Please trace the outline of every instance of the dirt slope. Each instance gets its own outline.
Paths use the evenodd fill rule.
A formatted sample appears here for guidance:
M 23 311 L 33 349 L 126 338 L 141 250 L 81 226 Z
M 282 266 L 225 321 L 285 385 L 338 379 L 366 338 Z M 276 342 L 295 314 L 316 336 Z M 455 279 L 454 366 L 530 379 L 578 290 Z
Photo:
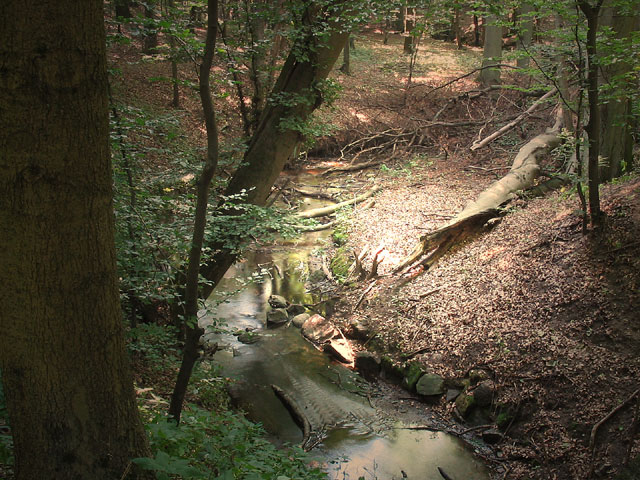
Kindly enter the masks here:
M 350 312 L 363 287 L 356 289 L 341 310 L 345 328 L 354 318 L 366 323 L 377 333 L 384 350 L 397 356 L 424 349 L 415 359 L 448 378 L 462 377 L 473 367 L 481 366 L 490 373 L 498 387 L 495 403 L 510 406 L 517 415 L 498 447 L 505 459 L 506 478 L 584 479 L 592 465 L 589 442 L 592 426 L 640 386 L 640 314 L 640 242 L 640 179 L 604 187 L 603 207 L 608 217 L 604 230 L 583 235 L 575 196 L 559 193 L 515 207 L 496 228 L 443 259 L 435 268 L 397 288 L 398 279 L 386 279 L 369 293 L 367 302 L 354 314 Z M 416 183 L 409 178 L 400 184 L 398 178 L 385 182 L 387 189 L 372 210 L 358 212 L 352 227 L 351 246 L 359 250 L 367 241 L 387 247 L 391 261 L 408 252 L 408 244 L 427 229 L 444 222 L 436 216 L 454 212 L 463 202 L 458 192 L 454 197 L 447 181 L 432 186 L 427 179 Z M 600 427 L 596 435 L 595 478 L 611 478 L 627 456 L 634 411 L 633 403 Z M 452 407 L 441 402 L 439 408 L 446 410 Z

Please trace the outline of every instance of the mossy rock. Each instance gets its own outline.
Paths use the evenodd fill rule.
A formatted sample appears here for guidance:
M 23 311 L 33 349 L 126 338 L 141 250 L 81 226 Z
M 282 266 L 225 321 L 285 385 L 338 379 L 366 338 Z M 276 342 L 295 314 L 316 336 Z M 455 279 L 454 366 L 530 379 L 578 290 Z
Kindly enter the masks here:
M 445 390 L 445 382 L 443 377 L 439 375 L 426 373 L 427 374 L 422 375 L 416 384 L 416 391 L 419 395 L 424 396 L 430 397 L 439 396 L 443 394 Z
M 475 400 L 473 396 L 466 393 L 462 393 L 457 397 L 455 402 L 456 408 L 459 414 L 464 418 L 468 417 L 472 410 L 475 405 Z
M 391 357 L 387 355 L 383 355 L 381 358 L 381 368 L 385 379 L 397 382 L 401 382 L 404 376 L 404 368 L 399 364 L 393 361 Z
M 469 373 L 468 377 L 470 381 L 471 385 L 475 385 L 485 380 L 489 380 L 489 376 L 487 372 L 483 370 L 479 369 L 474 369 L 469 372 Z
M 413 362 L 408 364 L 405 370 L 404 377 L 402 381 L 402 385 L 406 390 L 411 391 L 415 391 L 415 387 L 420 378 L 425 374 L 423 367 L 418 363 Z

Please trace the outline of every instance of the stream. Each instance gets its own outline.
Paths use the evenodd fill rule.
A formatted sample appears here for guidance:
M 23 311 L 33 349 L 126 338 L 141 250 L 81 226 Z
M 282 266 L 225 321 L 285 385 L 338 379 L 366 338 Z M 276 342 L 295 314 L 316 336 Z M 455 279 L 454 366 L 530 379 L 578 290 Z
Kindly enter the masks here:
M 218 343 L 220 347 L 213 360 L 221 366 L 223 374 L 234 380 L 230 389 L 231 397 L 250 419 L 261 423 L 277 444 L 301 444 L 304 435 L 284 405 L 273 392 L 272 385 L 280 387 L 298 404 L 311 424 L 313 432 L 307 444 L 313 446 L 309 456 L 321 465 L 331 479 L 381 479 L 443 480 L 438 467 L 454 480 L 486 480 L 490 478 L 488 470 L 463 442 L 453 435 L 423 428 L 433 424 L 422 403 L 410 401 L 390 385 L 366 381 L 357 373 L 333 360 L 310 344 L 293 325 L 267 329 L 266 318 L 269 297 L 274 294 L 281 295 L 292 303 L 316 304 L 324 299 L 319 291 L 307 292 L 305 282 L 309 274 L 309 257 L 328 237 L 326 232 L 308 233 L 298 242 L 248 252 L 244 260 L 234 265 L 208 300 L 208 313 L 201 321 L 202 327 L 223 321 L 226 332 L 206 333 L 205 341 Z M 330 318 L 332 313 L 331 302 L 326 302 L 321 313 Z M 238 340 L 237 332 L 246 332 L 242 342 Z

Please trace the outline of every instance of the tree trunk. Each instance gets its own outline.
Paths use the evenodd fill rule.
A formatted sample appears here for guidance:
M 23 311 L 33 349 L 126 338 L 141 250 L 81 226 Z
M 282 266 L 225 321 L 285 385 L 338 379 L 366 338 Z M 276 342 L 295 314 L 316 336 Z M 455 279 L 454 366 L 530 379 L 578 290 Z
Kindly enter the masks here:
M 265 36 L 266 22 L 264 18 L 264 13 L 267 8 L 266 1 L 261 1 L 253 2 L 250 14 L 251 18 L 249 24 L 252 42 L 251 53 L 251 64 L 250 75 L 253 85 L 253 93 L 251 105 L 251 131 L 254 131 L 257 126 L 266 102 L 268 77 L 267 66 L 267 53 L 268 49 L 265 40 Z
M 115 16 L 118 18 L 123 18 L 128 19 L 132 17 L 130 7 L 129 0 L 115 0 Z
M 349 40 L 352 39 L 350 35 L 347 41 L 346 41 L 344 46 L 343 49 L 343 63 L 340 69 L 344 74 L 349 75 L 351 74 L 350 67 L 350 48 L 351 44 Z
M 111 171 L 109 150 L 107 88 L 103 2 L 99 0 L 42 2 L 9 0 L 0 10 L 0 195 L 0 305 L 0 365 L 14 442 L 16 480 L 51 479 L 120 479 L 130 465 L 130 459 L 150 453 L 138 413 L 124 341 L 116 269 Z
M 534 10 L 531 4 L 524 2 L 520 7 L 518 13 L 518 26 L 519 28 L 517 42 L 517 47 L 520 51 L 517 61 L 517 66 L 521 68 L 528 68 L 530 61 L 530 57 L 529 50 L 532 43 L 533 35 L 533 16 Z
M 183 350 L 183 357 L 169 407 L 169 416 L 179 423 L 185 395 L 193 368 L 199 356 L 198 345 L 200 337 L 205 332 L 199 327 L 197 315 L 199 308 L 199 274 L 207 217 L 207 211 L 210 185 L 218 165 L 218 137 L 216 120 L 209 80 L 216 40 L 218 11 L 217 0 L 208 0 L 208 25 L 204 56 L 199 71 L 199 89 L 205 120 L 207 136 L 207 157 L 201 173 L 197 181 L 197 194 L 193 233 L 185 282 L 184 307 L 184 319 L 187 333 Z
M 592 225 L 599 225 L 601 218 L 599 191 L 600 180 L 599 175 L 600 127 L 601 120 L 600 118 L 598 80 L 598 66 L 596 61 L 598 20 L 599 11 L 602 4 L 602 0 L 594 7 L 589 4 L 587 0 L 579 0 L 579 6 L 587 20 L 587 59 L 588 65 L 587 74 L 589 109 L 589 123 L 584 127 L 589 139 L 588 165 L 589 185 L 589 207 Z
M 483 68 L 479 76 L 480 82 L 485 86 L 495 85 L 500 83 L 500 74 L 499 65 L 502 53 L 502 27 L 497 24 L 497 17 L 490 15 L 484 20 L 485 28 L 483 58 L 482 66 Z
M 463 46 L 462 31 L 460 23 L 461 21 L 461 8 L 458 4 L 454 8 L 454 16 L 453 27 L 456 44 L 458 50 L 462 50 Z
M 307 121 L 312 112 L 322 103 L 322 93 L 316 86 L 326 78 L 333 67 L 348 36 L 336 22 L 333 16 L 329 21 L 328 26 L 331 30 L 326 38 L 322 38 L 314 30 L 326 24 L 327 20 L 318 6 L 309 7 L 305 15 L 308 34 L 299 44 L 294 46 L 284 65 L 274 88 L 274 95 L 285 97 L 305 96 L 306 100 L 290 105 L 277 102 L 269 102 L 263 114 L 259 125 L 250 142 L 241 167 L 236 171 L 225 192 L 225 196 L 231 196 L 246 192 L 244 202 L 259 205 L 263 205 L 275 181 L 301 139 L 299 132 L 293 128 L 282 128 L 283 121 L 292 120 L 299 122 Z M 226 271 L 235 261 L 237 252 L 227 249 L 213 239 L 208 246 L 214 254 L 202 267 L 200 274 L 211 283 L 202 288 L 201 297 L 206 298 L 216 286 Z M 308 52 L 307 58 L 301 58 L 297 53 L 301 47 Z M 240 237 L 237 243 L 241 243 L 246 240 Z
M 172 99 L 171 106 L 174 108 L 180 108 L 180 100 L 178 70 L 178 50 L 176 47 L 176 42 L 175 37 L 171 34 L 169 34 L 169 39 L 171 62 L 172 88 Z M 175 7 L 174 0 L 168 0 L 169 19 L 175 21 L 174 9 Z
M 633 158 L 632 152 L 633 138 L 633 126 L 631 120 L 631 101 L 626 92 L 618 92 L 615 100 L 600 104 L 601 126 L 600 134 L 601 142 L 599 155 L 603 160 L 600 164 L 600 181 L 607 181 L 623 174 L 623 165 L 631 166 Z M 616 41 L 622 41 L 627 40 L 631 46 L 630 35 L 635 31 L 640 30 L 640 4 L 636 4 L 633 11 L 625 14 L 619 8 L 607 7 L 603 9 L 600 20 L 601 25 L 612 28 Z M 633 69 L 631 62 L 622 61 L 601 67 L 601 83 L 605 83 L 615 79 L 619 79 Z M 633 90 L 636 86 L 627 84 L 622 86 L 629 91 Z
M 474 46 L 478 47 L 479 45 L 480 47 L 480 30 L 479 25 L 478 16 L 474 14 L 473 16 L 474 34 Z
M 158 36 L 155 26 L 145 25 L 144 29 L 143 46 L 143 53 L 147 55 L 154 54 L 156 49 L 158 45 Z M 155 7 L 153 3 L 148 2 L 144 4 L 144 10 L 145 18 L 149 21 L 153 21 L 155 18 Z
M 406 33 L 407 31 L 407 8 L 408 7 L 404 6 L 399 8 L 399 14 L 397 20 L 396 29 L 401 33 Z

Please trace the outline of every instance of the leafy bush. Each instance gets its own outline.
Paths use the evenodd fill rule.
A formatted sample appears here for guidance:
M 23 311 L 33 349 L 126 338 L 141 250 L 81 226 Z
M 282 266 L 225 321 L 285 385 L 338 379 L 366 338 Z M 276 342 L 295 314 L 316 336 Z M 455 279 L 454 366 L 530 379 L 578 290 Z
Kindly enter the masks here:
M 147 425 L 154 454 L 153 458 L 138 458 L 133 461 L 144 469 L 154 471 L 159 480 L 178 478 L 193 480 L 208 479 L 230 480 L 237 479 L 256 480 L 325 479 L 326 475 L 317 469 L 310 469 L 305 463 L 305 453 L 297 448 L 279 450 L 265 438 L 265 433 L 262 428 L 231 412 L 213 413 L 191 406 L 183 413 L 181 424 L 177 426 L 162 415 L 157 416 L 153 422 Z

